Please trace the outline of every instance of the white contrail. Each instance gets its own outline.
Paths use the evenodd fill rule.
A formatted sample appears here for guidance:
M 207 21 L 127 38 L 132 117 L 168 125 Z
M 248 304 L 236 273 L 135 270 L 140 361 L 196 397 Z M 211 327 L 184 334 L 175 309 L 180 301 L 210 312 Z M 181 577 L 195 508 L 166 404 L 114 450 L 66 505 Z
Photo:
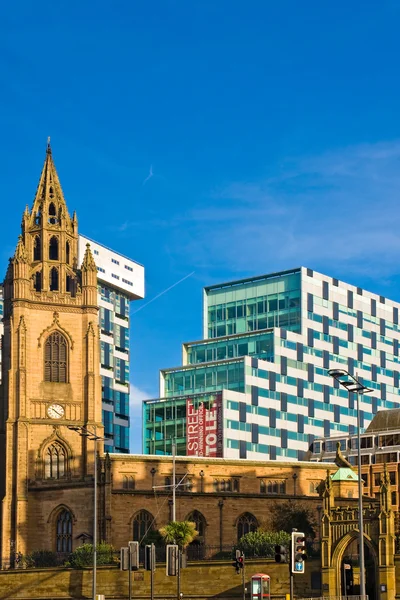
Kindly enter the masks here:
M 150 165 L 149 175 L 146 177 L 142 184 L 144 186 L 148 180 L 149 180 L 154 176 L 153 169 L 153 165 Z
M 193 271 L 163 291 L 161 292 L 153 298 L 148 302 L 141 306 L 135 311 L 131 314 L 135 314 L 166 293 L 191 276 L 196 272 L 194 271 Z

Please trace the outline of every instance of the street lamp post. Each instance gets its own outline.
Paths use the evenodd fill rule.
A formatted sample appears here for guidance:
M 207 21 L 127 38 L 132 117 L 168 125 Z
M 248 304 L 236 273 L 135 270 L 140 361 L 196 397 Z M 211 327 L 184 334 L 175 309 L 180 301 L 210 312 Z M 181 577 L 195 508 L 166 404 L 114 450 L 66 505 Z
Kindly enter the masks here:
M 360 574 L 360 596 L 366 597 L 365 580 L 364 538 L 362 490 L 361 463 L 361 438 L 360 415 L 360 395 L 374 391 L 366 386 L 358 379 L 358 376 L 355 377 L 347 371 L 343 369 L 329 369 L 328 374 L 333 378 L 343 387 L 348 391 L 350 398 L 350 393 L 355 393 L 357 397 L 357 423 L 358 457 L 358 480 L 359 530 L 359 552 Z
M 97 582 L 97 482 L 98 475 L 97 462 L 97 441 L 105 441 L 105 438 L 98 436 L 96 432 L 97 430 L 96 425 L 93 426 L 93 431 L 88 430 L 85 426 L 72 426 L 72 425 L 67 428 L 77 432 L 81 437 L 85 437 L 94 442 L 94 495 L 93 518 L 93 570 L 92 593 L 92 600 L 96 600 Z

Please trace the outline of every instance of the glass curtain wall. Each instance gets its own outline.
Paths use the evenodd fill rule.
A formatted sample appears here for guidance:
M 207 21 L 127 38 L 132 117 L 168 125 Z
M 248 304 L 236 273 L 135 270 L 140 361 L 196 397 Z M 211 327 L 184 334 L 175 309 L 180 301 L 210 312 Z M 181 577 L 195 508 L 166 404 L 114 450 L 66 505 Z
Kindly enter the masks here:
M 162 373 L 164 380 L 164 393 L 165 397 L 179 396 L 185 394 L 192 394 L 204 392 L 213 392 L 224 388 L 233 390 L 243 392 L 245 387 L 244 380 L 244 358 L 237 361 L 228 361 L 220 363 L 195 367 L 164 371 Z
M 196 364 L 246 356 L 252 356 L 273 362 L 274 358 L 274 345 L 273 332 L 264 332 L 266 333 L 255 334 L 250 337 L 244 336 L 233 338 L 228 338 L 217 341 L 210 341 L 200 342 L 193 344 L 187 344 L 186 348 L 187 354 L 187 364 Z
M 144 430 L 143 434 L 145 445 L 145 454 L 152 454 L 167 455 L 172 454 L 172 441 L 174 437 L 177 445 L 177 455 L 186 455 L 186 407 L 187 397 L 165 399 L 150 401 L 146 401 L 144 405 Z M 198 394 L 190 397 L 196 407 L 199 403 L 204 403 L 207 409 L 215 399 L 215 394 Z
M 268 278 L 257 281 L 238 283 L 233 286 L 213 289 L 206 289 L 207 301 L 207 310 L 208 338 L 212 338 L 255 331 L 257 330 L 278 327 L 297 332 L 301 332 L 301 285 L 300 272 Z

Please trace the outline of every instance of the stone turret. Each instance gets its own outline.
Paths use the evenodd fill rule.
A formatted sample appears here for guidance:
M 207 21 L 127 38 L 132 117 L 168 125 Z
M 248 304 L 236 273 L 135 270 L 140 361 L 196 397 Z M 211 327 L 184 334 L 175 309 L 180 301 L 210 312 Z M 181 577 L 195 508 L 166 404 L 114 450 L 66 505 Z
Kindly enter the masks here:
M 82 284 L 83 304 L 89 306 L 97 306 L 97 269 L 90 247 L 90 243 L 86 244 L 86 249 L 81 268 Z
M 14 256 L 11 261 L 12 265 L 13 289 L 13 294 L 14 298 L 26 298 L 29 294 L 29 289 L 30 285 L 29 276 L 30 271 L 28 257 L 23 240 L 22 236 L 19 236 L 19 239 Z

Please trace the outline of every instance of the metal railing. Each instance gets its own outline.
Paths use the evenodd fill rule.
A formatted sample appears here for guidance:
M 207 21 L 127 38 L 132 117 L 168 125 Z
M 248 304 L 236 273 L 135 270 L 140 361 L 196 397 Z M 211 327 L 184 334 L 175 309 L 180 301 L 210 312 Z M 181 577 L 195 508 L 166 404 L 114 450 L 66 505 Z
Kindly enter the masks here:
M 214 545 L 194 544 L 187 547 L 185 553 L 187 562 L 216 561 L 231 561 L 235 556 L 235 552 L 238 546 L 226 545 Z M 15 567 L 20 569 L 65 566 L 69 566 L 71 554 L 67 553 L 38 552 L 25 556 L 20 555 L 20 559 L 15 561 Z M 258 548 L 247 549 L 241 546 L 240 549 L 244 552 L 246 559 L 261 559 L 270 560 L 275 558 L 275 544 L 264 544 Z M 103 552 L 98 552 L 98 565 L 115 565 L 119 564 L 120 556 L 119 550 Z M 311 558 L 320 556 L 320 545 L 318 541 L 311 543 L 307 543 L 307 556 Z M 163 544 L 155 546 L 156 561 L 163 564 L 166 560 L 166 546 Z M 145 547 L 139 547 L 139 561 L 142 566 L 144 563 Z M 88 561 L 88 568 L 93 557 L 90 552 L 85 556 Z M 9 569 L 10 565 L 3 565 L 3 569 Z

